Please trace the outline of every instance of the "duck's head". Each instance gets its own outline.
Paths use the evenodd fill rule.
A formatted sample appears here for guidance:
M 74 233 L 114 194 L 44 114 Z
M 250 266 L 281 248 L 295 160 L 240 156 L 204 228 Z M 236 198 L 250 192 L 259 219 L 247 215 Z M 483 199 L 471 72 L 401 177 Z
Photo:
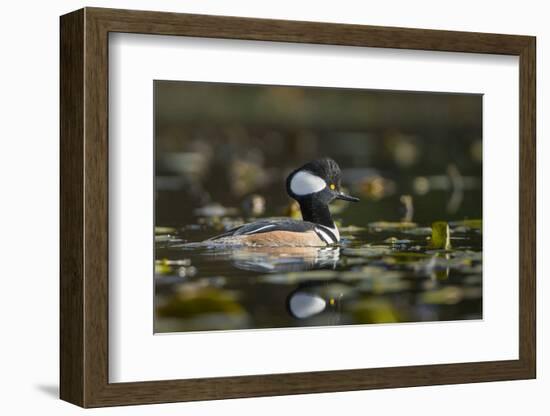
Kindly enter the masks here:
M 299 202 L 305 199 L 312 198 L 327 205 L 335 199 L 340 199 L 353 202 L 359 201 L 359 199 L 345 194 L 341 191 L 341 171 L 337 163 L 333 160 L 329 158 L 324 158 L 309 162 L 294 171 L 287 177 L 286 184 L 288 195 Z

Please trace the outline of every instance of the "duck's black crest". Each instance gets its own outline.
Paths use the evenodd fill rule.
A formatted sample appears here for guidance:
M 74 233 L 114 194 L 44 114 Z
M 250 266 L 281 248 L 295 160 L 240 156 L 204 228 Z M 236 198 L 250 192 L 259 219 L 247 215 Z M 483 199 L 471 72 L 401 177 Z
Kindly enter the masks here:
M 290 182 L 294 174 L 299 171 L 308 171 L 324 179 L 329 183 L 333 183 L 339 188 L 341 184 L 341 170 L 337 163 L 331 158 L 326 157 L 311 161 L 296 169 L 289 174 L 286 181 L 287 191 L 290 195 Z

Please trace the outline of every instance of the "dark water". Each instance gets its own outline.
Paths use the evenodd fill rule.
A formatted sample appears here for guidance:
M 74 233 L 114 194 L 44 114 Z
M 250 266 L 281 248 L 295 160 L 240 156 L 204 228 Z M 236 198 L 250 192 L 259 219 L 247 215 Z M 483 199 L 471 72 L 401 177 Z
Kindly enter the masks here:
M 445 245 L 446 222 L 442 224 L 443 235 L 432 234 L 432 227 L 406 223 L 371 223 L 364 227 L 340 226 L 342 238 L 340 246 L 325 248 L 291 247 L 224 247 L 190 245 L 186 243 L 200 241 L 219 233 L 225 221 L 226 226 L 243 220 L 227 217 L 222 221 L 198 219 L 197 223 L 180 228 L 156 227 L 156 307 L 155 332 L 168 332 L 363 324 L 482 319 L 482 238 L 480 221 L 449 222 L 450 247 Z

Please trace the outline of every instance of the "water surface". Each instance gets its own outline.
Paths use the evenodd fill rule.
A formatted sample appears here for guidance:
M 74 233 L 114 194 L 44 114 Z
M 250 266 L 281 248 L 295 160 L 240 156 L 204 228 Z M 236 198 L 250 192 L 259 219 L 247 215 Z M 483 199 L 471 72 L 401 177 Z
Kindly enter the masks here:
M 228 247 L 188 244 L 206 239 L 220 232 L 220 223 L 211 222 L 191 224 L 182 228 L 157 227 L 155 240 L 155 302 L 155 332 L 170 332 L 319 326 L 482 319 L 482 238 L 480 221 L 450 222 L 450 247 L 444 248 L 438 241 L 432 241 L 432 226 L 409 223 L 371 223 L 364 227 L 346 226 L 340 227 L 342 238 L 340 246 L 322 248 L 300 247 Z M 243 220 L 228 218 L 236 224 Z

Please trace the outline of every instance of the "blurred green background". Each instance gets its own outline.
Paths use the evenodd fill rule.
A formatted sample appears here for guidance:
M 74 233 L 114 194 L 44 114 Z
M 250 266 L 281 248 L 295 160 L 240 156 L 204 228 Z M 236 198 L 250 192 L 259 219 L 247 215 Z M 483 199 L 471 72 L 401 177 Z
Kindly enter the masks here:
M 283 181 L 290 171 L 310 160 L 325 156 L 334 158 L 343 170 L 343 184 L 365 201 L 346 210 L 348 220 L 358 225 L 377 220 L 399 220 L 403 215 L 401 195 L 411 195 L 414 205 L 414 220 L 423 223 L 441 219 L 481 218 L 482 206 L 482 96 L 477 94 L 459 94 L 231 84 L 171 81 L 155 81 L 156 224 L 179 226 L 192 221 L 195 209 L 214 203 L 238 208 L 246 205 L 253 194 L 264 199 L 265 215 L 282 215 L 288 202 Z

